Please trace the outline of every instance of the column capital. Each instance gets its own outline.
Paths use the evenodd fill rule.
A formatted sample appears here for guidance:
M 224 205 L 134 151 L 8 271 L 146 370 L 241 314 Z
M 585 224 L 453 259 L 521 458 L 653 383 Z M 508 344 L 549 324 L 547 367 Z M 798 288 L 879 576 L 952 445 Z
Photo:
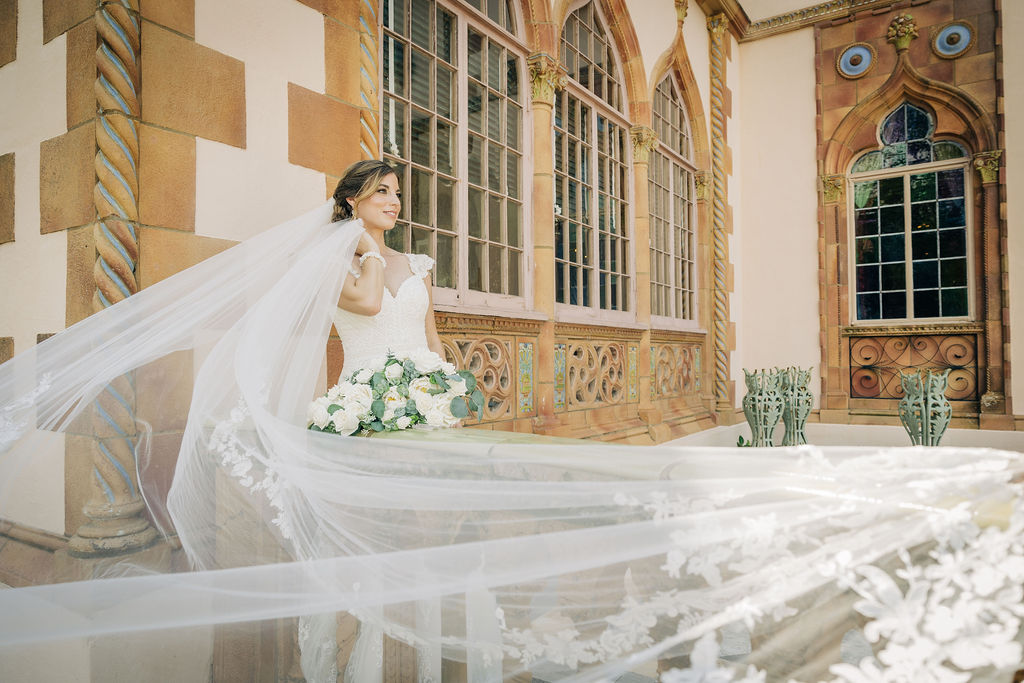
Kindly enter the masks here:
M 975 169 L 979 172 L 983 184 L 994 183 L 998 181 L 1000 162 L 1002 150 L 993 150 L 976 153 L 973 157 L 973 164 Z
M 820 177 L 822 192 L 825 203 L 835 203 L 841 200 L 845 183 L 845 176 L 841 174 L 822 174 Z
M 712 178 L 712 172 L 705 170 L 694 172 L 695 189 L 695 193 L 697 201 L 707 201 L 710 197 L 710 190 Z
M 675 0 L 674 3 L 675 9 L 677 16 L 678 23 L 681 24 L 684 22 L 687 14 L 688 6 L 688 0 Z
M 707 28 L 712 35 L 712 39 L 716 41 L 720 40 L 728 27 L 728 19 L 724 12 L 709 16 L 707 19 Z
M 640 125 L 630 127 L 630 134 L 633 146 L 634 158 L 635 162 L 645 163 L 648 161 L 650 152 L 657 146 L 658 140 L 656 132 L 651 127 Z
M 527 59 L 530 77 L 532 102 L 537 103 L 543 103 L 553 106 L 555 93 L 566 86 L 568 78 L 566 70 L 556 59 L 545 53 L 538 52 L 530 55 Z

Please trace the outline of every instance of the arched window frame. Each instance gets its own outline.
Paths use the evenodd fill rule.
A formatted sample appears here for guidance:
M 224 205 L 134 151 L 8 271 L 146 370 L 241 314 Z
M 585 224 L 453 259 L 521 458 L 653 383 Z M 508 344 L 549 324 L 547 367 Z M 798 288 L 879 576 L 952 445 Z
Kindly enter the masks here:
M 694 177 L 697 169 L 693 163 L 693 141 L 689 118 L 675 72 L 671 71 L 659 82 L 652 100 L 652 124 L 658 136 L 658 145 L 652 150 L 648 168 L 651 257 L 651 322 L 654 327 L 692 330 L 699 328 L 696 203 Z M 664 98 L 665 106 L 677 108 L 684 137 L 683 151 L 664 140 L 663 129 L 672 123 L 662 124 L 658 97 Z
M 413 189 L 410 185 L 412 132 L 411 126 L 405 131 L 406 147 L 404 157 L 387 148 L 388 110 L 384 102 L 390 95 L 384 74 L 386 39 L 392 32 L 386 25 L 384 6 L 390 0 L 382 0 L 380 52 L 382 75 L 378 99 L 381 115 L 381 141 L 384 159 L 402 167 L 403 208 L 398 227 L 388 235 L 390 245 L 397 249 L 427 253 L 437 258 L 437 234 L 445 235 L 453 241 L 454 277 L 447 283 L 439 275 L 440 267 L 435 267 L 433 297 L 435 308 L 470 313 L 518 313 L 532 309 L 533 304 L 531 183 L 532 171 L 532 123 L 530 107 L 530 87 L 526 57 L 530 53 L 524 42 L 524 19 L 520 2 L 508 0 L 514 31 L 507 31 L 488 16 L 485 3 L 480 10 L 467 3 L 454 0 L 431 0 L 435 15 L 441 8 L 455 19 L 455 65 L 447 64 L 455 70 L 454 102 L 456 117 L 452 123 L 454 135 L 454 166 L 449 174 L 437 168 L 436 149 L 431 151 L 431 165 L 417 165 L 432 175 L 452 182 L 454 218 L 449 231 L 440 218 L 435 193 L 431 194 L 432 214 L 430 222 L 412 222 Z M 470 30 L 502 48 L 518 62 L 518 97 L 515 103 L 520 109 L 518 198 L 510 194 L 506 185 L 507 159 L 503 156 L 501 189 L 493 192 L 502 200 L 501 235 L 492 242 L 489 225 L 470 225 L 470 196 L 469 149 L 470 129 L 468 86 L 469 81 L 468 38 Z M 470 243 L 482 244 L 485 264 L 481 269 L 484 288 L 492 283 L 485 266 L 490 246 L 518 254 L 518 267 L 510 278 L 511 257 L 507 257 L 500 277 L 504 292 L 480 291 L 470 288 Z M 509 236 L 507 222 L 507 205 L 512 200 L 519 206 L 519 232 L 517 245 Z M 518 294 L 506 293 L 514 280 L 518 280 Z M 401 4 L 407 13 L 415 0 L 404 0 Z M 404 100 L 407 108 L 412 99 L 408 84 Z M 488 204 L 489 191 L 484 181 L 483 204 Z M 429 249 L 424 249 L 422 236 L 430 234 Z M 402 38 L 409 50 L 412 42 L 408 35 Z M 507 140 L 503 132 L 503 153 L 508 151 Z M 482 156 L 483 168 L 487 163 L 486 150 Z M 436 66 L 437 54 L 431 53 Z M 437 119 L 436 110 L 430 113 Z
M 878 127 L 879 146 L 874 149 L 866 149 L 853 156 L 847 172 L 847 209 L 851 218 L 849 225 L 847 267 L 850 274 L 850 319 L 853 326 L 888 326 L 953 323 L 971 321 L 976 317 L 977 274 L 974 244 L 974 180 L 970 168 L 971 152 L 959 139 L 934 138 L 934 115 L 918 105 L 905 101 L 885 115 Z M 910 192 L 911 177 L 957 169 L 961 171 L 963 181 L 965 262 L 966 312 L 962 314 L 930 316 L 917 316 L 914 308 L 913 239 L 912 208 L 915 203 Z M 870 264 L 858 263 L 858 240 L 869 236 L 858 234 L 858 209 L 857 188 L 859 183 L 903 178 L 903 257 L 905 290 L 888 290 L 893 291 L 905 291 L 906 315 L 899 317 L 880 317 L 860 317 L 858 298 L 864 293 L 885 292 L 880 272 L 878 290 L 863 287 L 858 269 Z M 952 159 L 911 164 L 905 163 L 880 169 L 853 172 L 859 161 L 876 152 L 884 154 L 886 146 L 882 131 L 891 117 L 902 108 L 908 105 L 926 113 L 931 123 L 928 139 L 934 145 L 945 142 L 954 143 L 963 151 L 963 156 Z M 942 264 L 941 247 L 933 260 Z M 883 264 L 880 244 L 878 248 L 880 271 Z M 878 229 L 879 241 L 885 234 L 881 225 Z M 942 229 L 936 222 L 936 241 Z M 932 288 L 918 286 L 917 291 Z M 941 271 L 937 277 L 941 286 Z
M 576 0 L 566 10 L 566 22 L 579 9 L 591 3 L 609 44 L 619 90 L 619 108 L 614 107 L 575 80 L 571 71 L 566 87 L 555 94 L 553 149 L 555 160 L 555 312 L 560 320 L 581 322 L 630 323 L 636 320 L 636 301 L 634 223 L 631 209 L 634 190 L 632 172 L 632 145 L 629 138 L 630 122 L 624 113 L 627 109 L 624 69 L 619 52 L 609 29 L 610 25 L 598 0 Z M 588 185 L 592 193 L 590 203 L 592 217 L 588 225 L 590 237 L 588 249 L 580 263 L 587 282 L 587 287 L 580 281 L 576 303 L 572 303 L 569 270 L 576 264 L 559 255 L 569 249 L 568 237 L 560 244 L 560 225 L 569 225 L 569 213 L 559 201 L 560 192 L 567 195 L 568 172 L 561 145 L 569 145 L 568 139 L 558 137 L 567 133 L 568 120 L 559 121 L 566 103 L 572 99 L 586 106 L 590 113 L 587 123 L 589 128 L 588 163 L 591 170 Z M 615 125 L 621 136 L 621 164 L 623 171 L 620 182 L 623 199 L 620 214 L 623 269 L 615 272 L 627 283 L 615 290 L 621 304 L 616 310 L 605 306 L 613 288 L 601 289 L 598 201 L 598 117 Z M 564 63 L 562 44 L 563 26 L 559 33 L 560 60 Z

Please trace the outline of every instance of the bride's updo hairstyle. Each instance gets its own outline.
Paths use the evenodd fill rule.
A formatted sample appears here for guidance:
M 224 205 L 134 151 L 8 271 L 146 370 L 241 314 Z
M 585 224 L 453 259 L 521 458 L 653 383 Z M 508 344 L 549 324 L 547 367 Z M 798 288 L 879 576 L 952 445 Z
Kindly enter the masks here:
M 335 189 L 333 196 L 335 204 L 332 216 L 332 222 L 347 220 L 353 217 L 353 207 L 345 200 L 352 197 L 354 205 L 372 195 L 385 177 L 396 172 L 387 162 L 376 160 L 362 160 L 354 163 L 347 168 Z

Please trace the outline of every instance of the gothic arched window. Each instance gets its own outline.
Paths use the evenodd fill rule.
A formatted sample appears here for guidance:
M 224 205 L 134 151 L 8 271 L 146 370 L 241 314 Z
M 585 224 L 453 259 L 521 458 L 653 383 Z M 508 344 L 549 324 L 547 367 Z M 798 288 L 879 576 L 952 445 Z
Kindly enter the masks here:
M 657 87 L 652 103 L 653 125 L 659 142 L 651 153 L 649 165 L 649 200 L 651 256 L 651 314 L 668 318 L 691 320 L 695 318 L 696 278 L 694 220 L 694 187 L 689 122 L 680 94 L 671 76 L 666 76 Z
M 434 256 L 436 263 L 433 284 L 442 289 L 435 293 L 437 302 L 498 305 L 516 298 L 522 306 L 524 255 L 523 112 L 529 89 L 524 80 L 525 50 L 516 37 L 516 15 L 509 0 L 468 0 L 460 4 L 443 0 L 382 0 L 382 134 L 384 157 L 397 168 L 404 193 L 401 221 L 387 236 L 390 247 Z
M 614 311 L 630 311 L 630 234 L 628 218 L 629 158 L 628 123 L 622 113 L 622 91 L 616 57 L 599 11 L 594 2 L 589 2 L 570 14 L 562 30 L 561 59 L 570 77 L 569 84 L 555 95 L 554 124 L 555 198 L 555 275 L 556 303 Z
M 906 102 L 888 115 L 880 128 L 881 149 L 860 155 L 851 168 L 853 216 L 852 259 L 855 287 L 855 319 L 859 322 L 967 318 L 971 313 L 971 260 L 969 194 L 968 154 L 959 143 L 933 140 L 934 120 L 929 112 Z

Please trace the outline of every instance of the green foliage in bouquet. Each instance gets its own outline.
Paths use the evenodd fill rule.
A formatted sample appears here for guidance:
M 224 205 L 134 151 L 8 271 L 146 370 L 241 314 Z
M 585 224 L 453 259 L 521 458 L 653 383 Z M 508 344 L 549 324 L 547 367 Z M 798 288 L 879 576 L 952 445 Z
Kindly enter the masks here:
M 433 427 L 450 427 L 473 414 L 481 417 L 484 398 L 472 373 L 466 370 L 458 370 L 435 354 L 430 353 L 412 358 L 398 358 L 390 354 L 382 361 L 352 373 L 348 379 L 331 388 L 326 395 L 312 401 L 309 412 L 309 430 L 350 435 L 402 430 L 424 423 Z

